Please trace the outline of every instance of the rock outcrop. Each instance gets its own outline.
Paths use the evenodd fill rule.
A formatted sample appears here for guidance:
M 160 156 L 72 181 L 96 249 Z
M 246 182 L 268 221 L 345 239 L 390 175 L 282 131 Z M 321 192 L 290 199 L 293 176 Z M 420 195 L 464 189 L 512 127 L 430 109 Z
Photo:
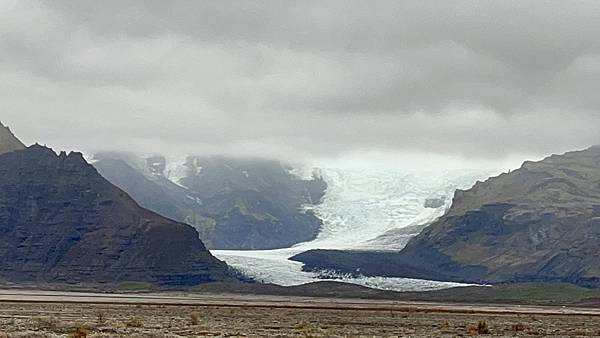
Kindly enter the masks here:
M 319 203 L 327 187 L 323 179 L 315 175 L 312 179 L 301 179 L 279 162 L 264 160 L 190 156 L 176 167 L 168 166 L 164 157 L 156 155 L 141 159 L 131 155 L 115 153 L 103 153 L 96 156 L 98 160 L 94 165 L 104 177 L 127 192 L 141 205 L 165 216 L 194 226 L 198 231 L 203 242 L 211 249 L 269 249 L 287 247 L 297 243 L 314 239 L 317 235 L 322 223 L 307 206 Z
M 231 279 L 229 270 L 226 264 L 214 258 L 199 239 L 197 233 L 191 226 L 173 221 L 142 208 L 124 192 L 107 181 L 78 153 L 58 154 L 46 147 L 35 145 L 25 149 L 0 154 L 0 279 L 13 282 L 92 283 L 112 283 L 124 281 L 141 281 L 164 285 L 191 285 L 205 282 Z
M 586 150 L 551 156 L 539 162 L 526 162 L 517 170 L 477 183 L 469 190 L 456 192 L 451 208 L 446 214 L 413 238 L 401 252 L 383 254 L 358 252 L 314 251 L 298 255 L 293 259 L 305 262 L 308 270 L 329 269 L 352 273 L 486 283 L 521 282 L 566 282 L 585 286 L 600 287 L 600 251 L 597 246 L 600 239 L 600 147 L 596 146 Z
M 25 145 L 17 138 L 15 136 L 8 127 L 4 126 L 0 121 L 0 154 L 1 154 L 17 150 L 25 149 Z

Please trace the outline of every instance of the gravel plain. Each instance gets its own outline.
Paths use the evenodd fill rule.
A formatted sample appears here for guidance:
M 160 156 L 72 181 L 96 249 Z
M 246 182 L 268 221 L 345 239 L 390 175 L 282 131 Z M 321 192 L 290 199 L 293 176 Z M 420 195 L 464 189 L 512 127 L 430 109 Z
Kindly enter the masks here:
M 543 306 L 446 304 L 362 300 L 295 297 L 273 297 L 242 295 L 193 295 L 177 294 L 117 295 L 11 291 L 0 295 L 0 337 L 430 337 L 511 336 L 600 337 L 600 310 L 592 308 L 570 308 Z

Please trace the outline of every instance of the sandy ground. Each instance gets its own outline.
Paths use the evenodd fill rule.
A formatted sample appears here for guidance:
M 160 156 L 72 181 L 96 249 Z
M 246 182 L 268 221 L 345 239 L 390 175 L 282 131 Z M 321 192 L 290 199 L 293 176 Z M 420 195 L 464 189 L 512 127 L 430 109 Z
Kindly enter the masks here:
M 533 306 L 443 304 L 363 300 L 239 295 L 199 294 L 104 294 L 39 291 L 8 290 L 0 292 L 0 337 L 175 337 L 236 336 L 269 337 L 274 336 L 315 337 L 450 337 L 480 335 L 509 336 L 600 337 L 600 309 L 591 309 Z

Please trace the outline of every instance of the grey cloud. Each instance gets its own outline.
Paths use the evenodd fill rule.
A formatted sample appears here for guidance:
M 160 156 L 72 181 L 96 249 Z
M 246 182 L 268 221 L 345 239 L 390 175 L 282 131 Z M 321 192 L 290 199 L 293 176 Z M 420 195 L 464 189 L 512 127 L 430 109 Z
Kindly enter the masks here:
M 267 156 L 333 156 L 359 149 L 448 153 L 482 157 L 498 157 L 525 152 L 538 154 L 586 146 L 600 141 L 596 128 L 600 103 L 595 90 L 600 80 L 600 3 L 593 1 L 159 1 L 109 0 L 6 1 L 0 8 L 0 72 L 7 81 L 1 85 L 0 107 L 19 129 L 30 130 L 29 139 L 44 138 L 60 147 L 153 149 L 164 152 L 265 152 Z M 24 127 L 33 119 L 45 127 Z

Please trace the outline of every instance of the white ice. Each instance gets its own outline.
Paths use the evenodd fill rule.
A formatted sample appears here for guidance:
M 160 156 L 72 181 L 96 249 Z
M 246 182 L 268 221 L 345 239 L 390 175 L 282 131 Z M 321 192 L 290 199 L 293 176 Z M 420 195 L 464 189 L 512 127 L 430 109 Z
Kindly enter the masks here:
M 401 240 L 392 240 L 388 237 L 384 240 L 379 237 L 390 231 L 414 225 L 427 224 L 441 216 L 450 205 L 455 190 L 469 188 L 479 179 L 486 179 L 492 172 L 481 170 L 467 173 L 463 170 L 440 172 L 435 173 L 420 171 L 408 172 L 384 170 L 319 169 L 328 184 L 328 188 L 322 203 L 314 207 L 315 212 L 323 221 L 321 232 L 315 240 L 284 249 L 244 251 L 230 250 L 212 250 L 213 254 L 235 268 L 259 281 L 281 285 L 297 285 L 321 280 L 317 274 L 302 271 L 302 263 L 294 262 L 287 259 L 297 254 L 312 249 L 400 250 L 401 246 L 394 243 L 406 243 Z M 404 291 L 428 290 L 452 287 L 461 284 L 401 278 L 332 276 L 326 280 L 335 280 L 382 289 Z M 423 207 L 427 198 L 444 197 L 447 205 L 434 209 Z

